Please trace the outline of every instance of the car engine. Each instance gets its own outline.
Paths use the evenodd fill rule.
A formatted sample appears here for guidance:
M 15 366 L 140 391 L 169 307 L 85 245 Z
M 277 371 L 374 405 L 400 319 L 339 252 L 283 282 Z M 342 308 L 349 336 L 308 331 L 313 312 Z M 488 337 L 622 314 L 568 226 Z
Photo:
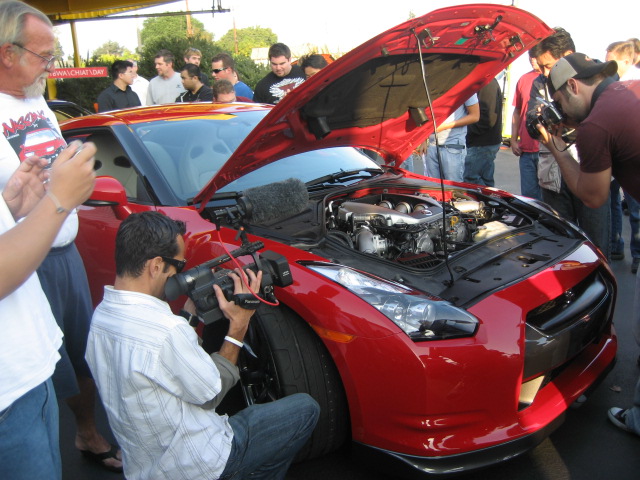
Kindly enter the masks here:
M 358 251 L 416 267 L 425 266 L 440 259 L 445 255 L 464 250 L 474 244 L 518 227 L 529 222 L 522 216 L 514 213 L 503 204 L 489 198 L 483 201 L 464 196 L 456 197 L 443 203 L 426 194 L 409 195 L 397 194 L 385 194 L 362 198 L 332 200 L 327 207 L 327 227 L 328 235 L 341 241 Z

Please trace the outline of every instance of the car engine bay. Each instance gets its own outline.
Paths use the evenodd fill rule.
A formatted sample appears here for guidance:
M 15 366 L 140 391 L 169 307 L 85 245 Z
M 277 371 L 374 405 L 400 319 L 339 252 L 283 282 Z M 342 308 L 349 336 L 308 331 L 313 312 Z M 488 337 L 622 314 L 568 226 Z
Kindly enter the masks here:
M 371 254 L 417 268 L 430 266 L 444 255 L 462 251 L 477 243 L 533 222 L 525 216 L 516 214 L 503 203 L 491 199 L 483 200 L 457 193 L 449 200 L 442 203 L 429 194 L 394 194 L 386 193 L 354 199 L 344 198 L 329 201 L 326 208 L 327 234 L 345 243 L 359 252 Z

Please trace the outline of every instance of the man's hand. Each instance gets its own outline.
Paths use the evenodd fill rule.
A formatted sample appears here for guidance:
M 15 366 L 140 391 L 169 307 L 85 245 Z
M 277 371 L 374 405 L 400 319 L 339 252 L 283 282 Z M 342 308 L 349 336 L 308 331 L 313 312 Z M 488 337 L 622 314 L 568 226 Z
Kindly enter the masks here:
M 519 144 L 518 140 L 516 138 L 515 140 L 513 136 L 511 138 L 510 145 L 512 152 L 515 156 L 520 156 L 522 155 L 522 151 Z
M 254 310 L 248 310 L 241 307 L 232 302 L 227 301 L 221 289 L 218 285 L 214 285 L 213 287 L 220 307 L 224 315 L 230 322 L 229 331 L 229 335 L 240 341 L 243 339 L 248 327 L 250 319 L 254 313 Z M 238 268 L 228 274 L 233 279 L 234 285 L 234 294 L 249 293 L 248 284 L 253 292 L 259 292 L 262 278 L 261 270 L 257 275 L 251 270 L 247 269 L 248 274 Z
M 552 133 L 543 126 L 541 124 L 537 124 L 536 127 L 540 133 L 540 137 L 539 141 L 551 152 L 557 151 L 561 151 L 565 150 L 567 146 L 565 142 L 562 140 L 561 136 L 564 126 L 561 124 L 554 127 Z
M 222 291 L 218 285 L 213 286 L 220 307 L 224 315 L 230 322 L 227 336 L 241 342 L 243 341 L 251 318 L 255 311 L 245 309 L 232 302 L 227 301 Z M 234 272 L 228 273 L 234 282 L 234 294 L 249 293 L 249 289 L 245 283 L 250 283 L 250 287 L 253 292 L 259 292 L 262 278 L 262 273 L 260 270 L 257 275 L 251 270 L 247 270 L 248 274 L 238 268 Z M 238 362 L 238 355 L 240 350 L 238 346 L 229 341 L 225 341 L 220 349 L 219 354 L 234 364 Z
M 75 208 L 89 198 L 93 190 L 95 181 L 94 158 L 96 151 L 95 145 L 90 142 L 82 144 L 78 142 L 72 142 L 57 158 L 52 164 L 48 188 L 61 205 L 68 210 Z
M 428 146 L 428 139 L 424 140 L 420 145 L 418 145 L 414 151 L 414 153 L 420 156 L 426 155 L 427 154 Z
M 27 215 L 40 200 L 45 193 L 44 182 L 46 181 L 45 168 L 49 163 L 46 159 L 38 157 L 28 157 L 22 162 L 18 168 L 9 179 L 2 194 L 5 201 L 15 220 L 17 220 Z

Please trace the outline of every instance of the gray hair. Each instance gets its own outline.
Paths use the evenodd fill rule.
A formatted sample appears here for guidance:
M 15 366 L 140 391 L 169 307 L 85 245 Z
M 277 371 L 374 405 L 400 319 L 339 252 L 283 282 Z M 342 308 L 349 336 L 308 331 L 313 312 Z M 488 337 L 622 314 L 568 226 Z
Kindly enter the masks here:
M 8 0 L 4 1 L 0 1 L 0 45 L 17 43 L 22 44 L 26 43 L 26 40 L 23 36 L 24 28 L 28 16 L 31 15 L 52 27 L 50 19 L 42 12 L 20 1 L 14 0 Z

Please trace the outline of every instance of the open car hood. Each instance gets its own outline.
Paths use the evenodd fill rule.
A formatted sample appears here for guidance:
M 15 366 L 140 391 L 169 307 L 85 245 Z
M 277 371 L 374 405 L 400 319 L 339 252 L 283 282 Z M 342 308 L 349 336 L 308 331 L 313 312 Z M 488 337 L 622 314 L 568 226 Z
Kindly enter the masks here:
M 398 165 L 433 132 L 433 116 L 438 124 L 445 120 L 457 107 L 490 81 L 518 57 L 553 31 L 534 15 L 518 8 L 491 4 L 470 4 L 440 9 L 403 23 L 371 39 L 329 65 L 287 95 L 255 128 L 194 200 L 205 205 L 218 189 L 247 173 L 278 159 L 311 150 L 341 146 L 363 147 L 378 152 L 387 163 L 394 162 Z M 433 108 L 429 107 L 426 83 Z

